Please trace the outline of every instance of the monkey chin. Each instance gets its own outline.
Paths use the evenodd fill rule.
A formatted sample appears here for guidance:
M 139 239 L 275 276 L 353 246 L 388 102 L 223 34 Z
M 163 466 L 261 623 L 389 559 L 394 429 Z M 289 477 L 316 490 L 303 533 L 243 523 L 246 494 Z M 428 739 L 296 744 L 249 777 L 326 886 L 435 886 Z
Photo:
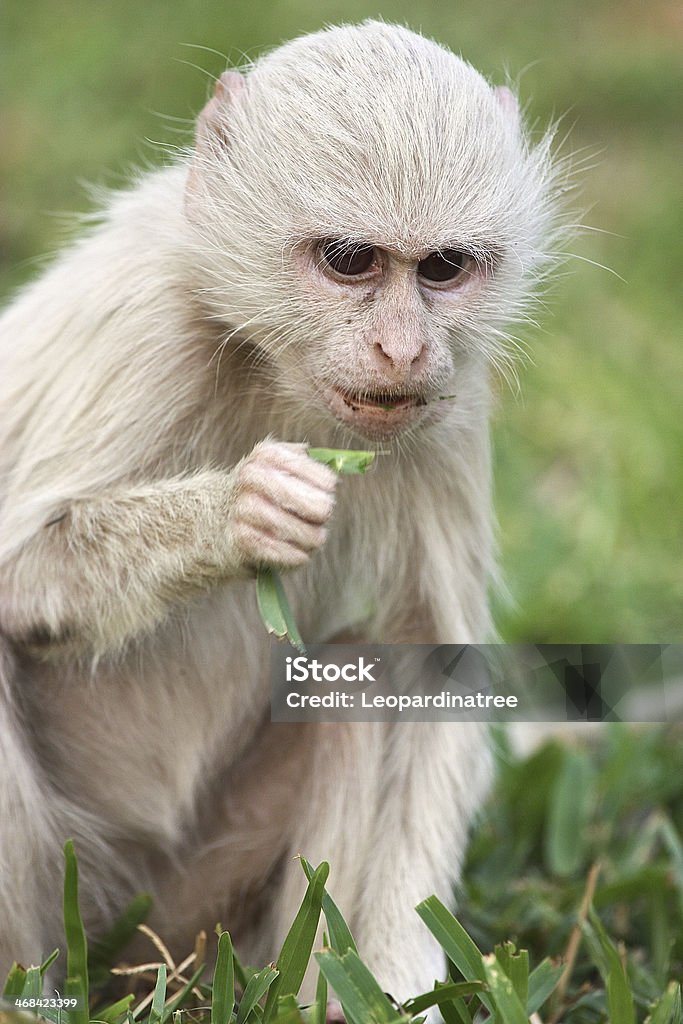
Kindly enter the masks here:
M 423 420 L 429 406 L 426 398 L 418 394 L 384 394 L 354 393 L 331 387 L 324 390 L 324 398 L 329 409 L 337 420 L 364 438 L 375 441 L 388 440 L 415 426 Z

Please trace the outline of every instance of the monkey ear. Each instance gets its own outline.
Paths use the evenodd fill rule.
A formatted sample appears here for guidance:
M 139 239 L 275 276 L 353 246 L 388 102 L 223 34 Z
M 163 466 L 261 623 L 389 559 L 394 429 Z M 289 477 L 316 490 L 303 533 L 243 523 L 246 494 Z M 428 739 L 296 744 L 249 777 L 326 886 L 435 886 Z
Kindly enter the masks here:
M 216 82 L 213 96 L 206 104 L 198 117 L 196 130 L 195 153 L 190 167 L 186 185 L 185 202 L 186 213 L 191 216 L 193 212 L 196 198 L 202 193 L 201 181 L 203 172 L 203 158 L 213 156 L 229 148 L 230 140 L 230 118 L 231 108 L 245 87 L 245 78 L 238 71 L 225 71 Z
M 237 97 L 245 89 L 245 79 L 239 71 L 226 71 L 217 80 L 215 85 L 214 94 L 202 110 L 197 121 L 196 140 L 196 148 L 199 153 L 207 147 L 214 149 L 217 143 L 222 147 L 227 147 L 229 143 L 229 112 Z
M 505 114 L 516 121 L 519 121 L 520 113 L 518 100 L 509 88 L 505 86 L 500 86 L 493 89 L 497 99 Z

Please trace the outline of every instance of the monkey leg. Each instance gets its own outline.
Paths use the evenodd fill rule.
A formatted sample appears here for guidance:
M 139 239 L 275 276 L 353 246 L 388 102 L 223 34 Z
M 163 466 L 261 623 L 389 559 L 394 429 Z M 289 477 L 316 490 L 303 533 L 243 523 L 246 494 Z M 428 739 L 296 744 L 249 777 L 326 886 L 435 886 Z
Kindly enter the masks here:
M 330 861 L 329 891 L 348 920 L 352 922 L 371 849 L 371 837 L 379 803 L 382 781 L 381 775 L 385 725 L 381 723 L 320 723 L 304 727 L 311 730 L 307 771 L 299 783 L 299 798 L 290 824 L 288 849 L 270 924 L 274 946 L 278 949 L 293 920 L 303 895 L 306 880 L 297 856 L 301 854 L 316 866 L 323 860 Z M 312 1000 L 315 987 L 315 970 L 311 969 L 305 980 L 302 998 Z M 321 925 L 318 948 L 323 939 Z
M 16 668 L 12 655 L 0 637 L 0 988 L 13 961 L 17 960 L 26 965 L 39 963 L 42 956 L 52 950 L 45 948 L 56 932 L 57 922 L 50 911 L 53 886 L 60 886 L 55 868 L 62 864 L 56 836 L 55 808 L 49 803 L 49 789 L 42 779 L 26 738 L 20 715 L 12 697 L 12 681 Z
M 372 833 L 372 849 L 365 868 L 363 886 L 354 923 L 359 949 L 385 989 L 400 1001 L 425 990 L 445 976 L 445 956 L 414 910 L 414 906 L 434 892 L 448 906 L 453 904 L 453 889 L 459 878 L 471 821 L 488 788 L 490 769 L 485 725 L 436 722 L 430 723 L 399 723 L 388 726 L 382 799 Z
M 386 991 L 400 1001 L 431 987 L 434 981 L 445 977 L 445 955 L 414 911 L 415 905 L 433 893 L 451 905 L 464 853 L 470 820 L 488 785 L 489 767 L 484 726 L 449 723 L 379 723 L 319 725 L 310 777 L 304 783 L 305 797 L 299 810 L 291 848 L 292 857 L 300 852 L 315 864 L 324 859 L 331 861 L 330 892 L 351 924 L 359 952 Z M 275 929 L 280 939 L 292 921 L 305 883 L 299 864 L 291 862 L 285 866 Z M 312 999 L 314 976 L 306 979 L 303 998 Z

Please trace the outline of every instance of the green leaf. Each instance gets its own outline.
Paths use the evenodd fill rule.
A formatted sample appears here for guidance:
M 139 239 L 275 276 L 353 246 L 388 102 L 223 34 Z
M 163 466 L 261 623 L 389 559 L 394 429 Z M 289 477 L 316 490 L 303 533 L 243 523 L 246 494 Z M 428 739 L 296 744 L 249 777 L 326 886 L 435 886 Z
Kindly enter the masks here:
M 273 1018 L 273 1024 L 304 1024 L 302 1015 L 295 997 L 290 994 L 279 998 L 278 997 L 276 1014 Z
M 59 955 L 59 950 L 58 948 L 52 951 L 41 964 L 39 969 L 42 976 L 44 976 L 48 970 L 57 959 Z
M 5 983 L 2 994 L 6 998 L 11 999 L 21 996 L 26 979 L 27 971 L 15 961 L 9 971 Z
M 247 984 L 238 1008 L 236 1024 L 246 1024 L 250 1015 L 264 994 L 269 991 L 273 983 L 277 978 L 279 973 L 274 967 L 266 967 L 262 970 L 252 975 Z
M 365 473 L 374 460 L 376 453 L 371 451 L 363 450 L 334 449 L 322 448 L 309 448 L 307 452 L 308 456 L 318 462 L 325 464 L 340 474 L 348 475 Z
M 540 1009 L 555 989 L 565 969 L 563 964 L 555 965 L 546 957 L 529 975 L 527 1006 L 528 1015 L 535 1013 Z
M 436 896 L 431 896 L 416 907 L 417 912 L 466 981 L 476 981 L 487 982 L 487 976 L 483 961 L 482 953 L 457 920 Z M 487 995 L 483 992 L 478 995 L 490 1013 L 494 1012 L 493 1004 Z
M 160 1024 L 163 1016 L 166 997 L 167 983 L 167 969 L 166 964 L 161 964 L 158 970 L 157 979 L 147 1024 Z
M 260 566 L 257 572 L 256 586 L 258 607 L 263 621 L 269 633 L 273 634 L 279 640 L 287 639 L 296 649 L 305 655 L 306 649 L 295 623 L 291 609 L 280 575 L 276 570 L 266 566 Z
M 169 1019 L 177 1013 L 178 1009 L 190 994 L 195 986 L 198 982 L 206 966 L 202 964 L 197 969 L 184 986 L 165 1007 L 161 1019 L 161 1024 L 165 1024 Z
M 257 972 L 253 968 L 249 967 L 243 966 L 233 948 L 233 966 L 237 983 L 244 992 L 249 981 Z
M 267 630 L 279 640 L 287 639 L 301 654 L 306 654 L 306 649 L 295 622 L 287 596 L 279 573 L 271 567 L 261 565 L 257 572 L 256 587 L 258 608 Z M 309 448 L 306 453 L 313 459 L 328 466 L 341 474 L 358 474 L 366 472 L 375 457 L 375 453 L 371 451 L 318 448 Z
M 528 999 L 529 971 L 529 958 L 527 949 L 517 952 L 514 943 L 507 942 L 495 947 L 494 953 L 500 965 L 512 982 L 513 987 L 522 1006 L 526 1006 Z
M 494 954 L 483 957 L 483 964 L 490 993 L 496 1008 L 505 1024 L 528 1024 L 528 1016 L 516 992 L 512 981 L 504 970 Z
M 328 988 L 326 979 L 322 971 L 319 971 L 316 988 L 314 1015 L 313 1020 L 315 1024 L 326 1024 L 326 1017 L 328 997 Z
M 659 828 L 662 839 L 670 855 L 671 868 L 676 882 L 679 905 L 683 912 L 683 843 L 677 831 L 671 821 L 666 817 L 662 817 Z
M 130 1007 L 134 999 L 134 995 L 130 993 L 104 1009 L 98 1010 L 93 1020 L 103 1022 L 103 1024 L 118 1024 L 119 1018 L 126 1015 L 126 1012 Z
M 69 839 L 64 846 L 65 864 L 64 893 L 64 923 L 67 951 L 67 975 L 64 988 L 67 995 L 79 999 L 79 1007 L 70 1011 L 70 1024 L 88 1024 L 89 1020 L 87 943 L 79 906 L 78 881 L 78 866 L 73 841 Z
M 43 993 L 42 990 L 42 980 L 40 968 L 36 966 L 29 968 L 26 972 L 26 978 L 23 991 L 20 996 L 24 999 L 39 999 Z M 46 1007 L 41 1007 L 40 1009 L 28 1010 L 28 1013 L 31 1018 L 35 1014 L 38 1021 L 43 1018 L 53 1024 L 59 1024 L 64 1015 L 63 1011 L 56 1008 Z M 19 1022 L 24 1014 L 17 1008 L 18 1013 L 17 1020 Z M 0 1011 L 0 1019 L 2 1015 Z
M 440 1011 L 445 1023 L 446 1024 L 472 1024 L 473 1019 L 464 1000 L 460 998 L 450 1002 L 445 1003 L 440 1006 Z
M 484 986 L 482 982 L 474 981 L 472 982 L 465 982 L 438 984 L 435 989 L 410 999 L 403 1005 L 403 1009 L 410 1014 L 416 1014 L 432 1006 L 461 999 L 464 995 L 478 994 Z
M 211 1024 L 230 1024 L 232 1014 L 235 1001 L 233 952 L 231 938 L 228 932 L 222 932 L 219 937 L 216 963 L 213 978 L 211 1012 Z
M 278 996 L 290 994 L 296 995 L 300 988 L 309 962 L 317 931 L 321 911 L 324 889 L 329 873 L 329 865 L 323 861 L 314 873 L 308 885 L 298 912 L 284 942 L 277 960 L 279 976 L 269 991 L 264 1017 L 267 1022 L 273 1013 Z
M 42 994 L 42 977 L 39 967 L 30 967 L 27 971 L 23 990 L 21 994 L 23 998 L 32 999 L 38 999 Z
M 618 951 L 607 934 L 595 910 L 591 908 L 589 912 L 590 927 L 585 921 L 583 927 L 584 933 L 588 932 L 591 926 L 603 952 L 603 957 L 598 964 L 606 984 L 610 1019 L 621 1024 L 636 1024 L 636 1017 L 632 992 Z
M 646 1019 L 646 1024 L 680 1024 L 683 1020 L 683 1005 L 681 995 L 681 985 L 675 982 L 671 982 L 666 991 L 652 1008 L 650 1013 Z
M 583 750 L 566 750 L 563 764 L 550 798 L 545 840 L 546 862 L 551 872 L 560 877 L 566 877 L 578 871 L 587 856 L 586 845 L 587 825 L 590 818 L 594 797 L 594 774 L 590 758 Z
M 329 893 L 325 890 L 322 901 L 322 906 L 329 932 L 329 945 L 338 953 L 342 955 L 349 949 L 357 950 L 352 934 L 343 916 Z M 312 866 L 305 858 L 301 857 L 301 864 L 309 882 L 313 876 L 314 870 Z
M 396 1011 L 369 970 L 362 962 L 355 951 L 349 949 L 342 957 L 333 950 L 325 950 L 314 955 L 329 984 L 337 994 L 349 1024 L 398 1024 L 404 1020 Z

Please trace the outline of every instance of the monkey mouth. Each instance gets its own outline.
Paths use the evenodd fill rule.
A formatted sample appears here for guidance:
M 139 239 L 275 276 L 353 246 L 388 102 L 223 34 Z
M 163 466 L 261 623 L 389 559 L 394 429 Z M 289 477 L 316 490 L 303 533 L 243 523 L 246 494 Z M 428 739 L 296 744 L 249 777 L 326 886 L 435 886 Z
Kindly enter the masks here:
M 427 404 L 427 399 L 419 393 L 363 390 L 356 392 L 347 389 L 331 387 L 326 389 L 325 396 L 328 406 L 335 417 L 343 423 L 367 437 L 374 439 L 388 438 L 415 424 L 421 417 Z

